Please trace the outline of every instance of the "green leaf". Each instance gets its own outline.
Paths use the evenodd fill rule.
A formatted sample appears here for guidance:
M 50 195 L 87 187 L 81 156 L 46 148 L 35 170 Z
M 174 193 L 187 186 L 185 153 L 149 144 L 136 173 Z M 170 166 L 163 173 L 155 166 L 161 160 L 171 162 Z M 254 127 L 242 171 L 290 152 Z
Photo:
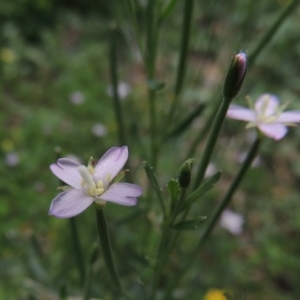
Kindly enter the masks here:
M 155 191 L 159 200 L 164 216 L 166 215 L 166 211 L 164 203 L 163 195 L 157 179 L 156 176 L 153 171 L 153 167 L 150 167 L 146 161 L 144 161 L 143 164 L 148 178 L 151 184 L 151 185 Z
M 180 222 L 176 224 L 169 228 L 176 230 L 192 230 L 197 229 L 202 222 L 208 217 L 204 216 L 201 216 L 196 218 L 187 220 L 182 222 Z
M 181 210 L 182 211 L 189 207 L 198 199 L 202 196 L 208 191 L 213 188 L 216 182 L 220 179 L 221 173 L 220 171 L 204 182 L 201 186 L 192 193 L 189 196 L 184 203 Z
M 192 112 L 181 120 L 182 121 L 177 122 L 176 126 L 172 129 L 170 133 L 168 133 L 165 137 L 166 140 L 171 138 L 175 138 L 182 134 L 183 133 L 188 129 L 190 128 L 190 126 L 195 119 L 199 116 L 200 116 L 203 111 L 205 107 L 205 104 L 199 104 Z
M 73 189 L 73 187 L 66 185 L 65 186 L 61 186 L 57 187 L 57 190 L 67 191 L 68 190 Z
M 162 10 L 162 12 L 159 18 L 159 23 L 163 22 L 170 14 L 174 8 L 177 3 L 178 0 L 169 0 L 169 1 L 164 7 Z
M 178 181 L 174 179 L 170 179 L 167 184 L 167 186 L 171 201 L 173 209 L 175 207 L 178 197 L 180 188 L 179 187 Z
M 129 169 L 124 169 L 126 170 L 123 170 L 115 177 L 111 183 L 111 184 L 119 182 L 125 175 L 126 174 L 129 172 Z

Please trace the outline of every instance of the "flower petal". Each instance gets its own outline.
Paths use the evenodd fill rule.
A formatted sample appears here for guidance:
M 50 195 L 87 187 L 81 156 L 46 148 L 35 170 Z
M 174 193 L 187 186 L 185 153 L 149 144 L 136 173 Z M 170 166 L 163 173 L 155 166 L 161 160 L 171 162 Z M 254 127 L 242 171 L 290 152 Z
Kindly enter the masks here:
M 299 123 L 300 121 L 300 111 L 287 111 L 282 113 L 281 113 L 279 117 L 277 118 L 276 122 L 283 123 Z
M 287 129 L 285 125 L 277 123 L 273 123 L 271 124 L 259 124 L 258 127 L 265 135 L 276 140 L 279 140 L 283 138 L 287 132 Z
M 58 159 L 57 164 L 51 164 L 50 168 L 53 173 L 61 180 L 72 187 L 80 189 L 81 187 L 81 181 L 82 179 L 77 169 L 79 165 L 79 164 L 69 159 L 64 158 Z
M 98 162 L 95 168 L 95 177 L 96 181 L 103 180 L 105 180 L 107 175 L 110 175 L 110 181 L 116 176 L 123 167 L 125 164 L 128 158 L 128 149 L 127 145 L 122 147 L 114 147 L 108 150 L 102 157 Z
M 227 112 L 227 117 L 234 119 L 247 121 L 250 122 L 255 122 L 256 118 L 255 112 L 252 110 L 236 105 L 230 105 L 230 106 Z
M 92 204 L 94 200 L 93 198 L 88 196 L 81 190 L 75 189 L 70 189 L 72 190 L 65 191 L 59 194 L 52 202 L 49 211 L 49 215 L 52 215 L 58 218 L 69 218 L 75 216 L 79 214 Z
M 279 106 L 280 102 L 278 97 L 272 94 L 262 94 L 257 100 L 255 103 L 255 110 L 258 116 L 262 114 L 266 116 L 271 116 L 275 115 L 278 111 Z
M 111 185 L 108 190 L 103 193 L 99 198 L 106 201 L 112 202 L 123 205 L 130 206 L 136 205 L 137 201 L 137 197 L 141 196 L 143 192 L 142 188 L 137 185 L 133 184 L 125 183 L 116 183 L 112 185 Z

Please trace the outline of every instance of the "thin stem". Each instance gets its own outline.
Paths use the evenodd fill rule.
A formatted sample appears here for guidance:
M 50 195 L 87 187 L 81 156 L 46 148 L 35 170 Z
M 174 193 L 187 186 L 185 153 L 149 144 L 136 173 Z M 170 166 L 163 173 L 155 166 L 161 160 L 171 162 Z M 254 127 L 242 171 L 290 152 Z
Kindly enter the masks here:
M 224 197 L 219 204 L 215 209 L 210 218 L 208 219 L 207 224 L 201 236 L 197 245 L 191 254 L 190 254 L 188 259 L 181 271 L 176 274 L 176 276 L 167 289 L 166 294 L 164 298 L 166 300 L 171 299 L 171 295 L 174 288 L 178 285 L 179 281 L 187 271 L 194 262 L 196 257 L 199 252 L 199 250 L 207 239 L 211 233 L 219 218 L 223 211 L 231 200 L 234 193 L 243 179 L 246 173 L 257 154 L 260 142 L 258 137 L 251 147 L 244 162 L 243 163 L 240 169 L 229 188 Z
M 85 272 L 84 261 L 82 252 L 80 244 L 78 231 L 75 217 L 73 217 L 69 219 L 70 221 L 71 237 L 73 245 L 74 250 L 74 254 L 76 262 L 78 268 L 80 284 L 83 285 L 84 285 L 85 277 Z
M 146 52 L 146 60 L 147 74 L 148 84 L 155 79 L 155 65 L 156 53 L 157 39 L 158 33 L 157 22 L 155 12 L 156 4 L 156 0 L 148 1 L 147 10 L 147 29 Z M 157 128 L 156 105 L 155 97 L 157 92 L 149 86 L 149 90 L 148 94 L 150 110 L 150 125 L 151 147 L 151 163 L 154 168 L 156 168 L 157 160 Z
M 293 0 L 282 12 L 278 17 L 270 28 L 261 39 L 260 41 L 252 52 L 252 54 L 250 51 L 250 54 L 248 58 L 248 68 L 252 65 L 255 60 L 260 53 L 271 40 L 272 38 L 280 27 L 280 26 L 283 22 L 294 9 L 295 9 L 299 2 L 299 0 Z
M 172 237 L 172 234 L 169 229 L 174 223 L 177 215 L 180 209 L 185 197 L 186 191 L 186 189 L 182 189 L 180 195 L 173 212 L 171 217 L 164 221 L 163 226 L 162 235 L 156 257 L 156 264 L 154 270 L 154 272 L 152 288 L 150 299 L 153 300 L 155 299 L 155 295 L 157 288 L 158 283 L 161 275 L 162 270 L 165 265 L 168 255 L 168 254 L 171 249 L 169 246 L 171 237 Z
M 176 108 L 178 104 L 178 100 L 183 86 L 186 70 L 186 64 L 188 52 L 189 41 L 191 28 L 192 18 L 193 6 L 194 0 L 184 0 L 183 18 L 181 34 L 180 51 L 179 55 L 179 59 L 177 69 L 176 84 L 175 82 L 174 97 L 173 102 L 170 109 L 169 115 L 167 119 L 168 120 L 168 124 L 172 124 L 172 122 Z
M 108 271 L 111 277 L 114 282 L 117 289 L 119 293 L 125 297 L 126 299 L 131 300 L 133 299 L 126 293 L 121 284 L 118 273 L 115 266 L 112 255 L 109 235 L 106 221 L 104 213 L 103 207 L 99 205 L 96 205 L 96 212 L 97 226 L 102 252 L 105 262 Z
M 208 166 L 212 153 L 220 131 L 224 121 L 229 106 L 232 99 L 228 99 L 224 98 L 223 99 L 213 122 L 207 141 L 203 152 L 195 179 L 193 187 L 193 191 L 194 190 L 200 185 L 203 180 L 207 166 Z
M 125 131 L 124 120 L 121 107 L 119 94 L 118 89 L 118 84 L 117 63 L 116 42 L 116 35 L 117 33 L 115 29 L 111 29 L 110 40 L 110 48 L 109 59 L 110 57 L 109 63 L 111 82 L 112 86 L 113 98 L 113 102 L 116 120 L 116 121 L 118 125 L 118 135 L 119 143 L 121 146 L 126 144 Z
M 90 298 L 91 288 L 93 277 L 93 271 L 92 264 L 88 264 L 87 269 L 86 280 L 84 288 L 83 300 L 88 300 Z
M 221 101 L 218 101 L 211 110 L 211 111 L 204 126 L 200 132 L 199 133 L 198 138 L 197 136 L 190 148 L 188 154 L 186 158 L 189 159 L 187 158 L 193 157 L 196 151 L 196 149 L 198 145 L 203 139 L 207 134 L 212 125 L 219 108 L 220 103 L 219 102 Z

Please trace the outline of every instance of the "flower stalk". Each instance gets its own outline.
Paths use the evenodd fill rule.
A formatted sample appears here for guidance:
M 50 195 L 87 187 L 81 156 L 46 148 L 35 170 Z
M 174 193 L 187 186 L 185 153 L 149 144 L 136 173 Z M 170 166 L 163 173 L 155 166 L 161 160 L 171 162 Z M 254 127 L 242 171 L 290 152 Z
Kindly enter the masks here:
M 127 294 L 123 288 L 117 271 L 114 262 L 111 250 L 110 240 L 107 225 L 103 207 L 102 205 L 96 205 L 98 204 L 95 205 L 96 211 L 96 216 L 98 233 L 103 256 L 107 269 L 114 283 L 119 294 L 123 295 L 126 299 L 131 300 L 133 299 Z
M 231 64 L 226 75 L 224 84 L 223 93 L 223 99 L 221 103 L 218 111 L 216 115 L 213 123 L 205 146 L 194 182 L 193 189 L 194 191 L 202 182 L 214 148 L 225 118 L 227 111 L 229 107 L 230 103 L 239 91 L 244 80 L 247 67 L 247 59 L 245 53 L 239 53 L 233 57 Z

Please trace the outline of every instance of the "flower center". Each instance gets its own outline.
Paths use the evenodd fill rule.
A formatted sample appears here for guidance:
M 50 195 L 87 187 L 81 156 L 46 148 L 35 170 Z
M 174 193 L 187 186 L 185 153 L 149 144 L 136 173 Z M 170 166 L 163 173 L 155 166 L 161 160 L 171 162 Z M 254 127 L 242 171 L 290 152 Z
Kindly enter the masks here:
M 257 120 L 260 122 L 265 123 L 274 123 L 276 120 L 280 115 L 282 111 L 282 108 L 276 103 L 273 102 L 275 101 L 271 101 L 271 97 L 267 96 L 262 100 L 262 101 L 261 105 L 256 109 L 257 116 Z
M 82 178 L 82 180 L 81 185 L 87 195 L 93 197 L 98 197 L 104 193 L 105 189 L 104 184 L 102 180 L 99 180 L 97 183 L 94 179 L 93 175 L 94 171 L 93 167 L 89 165 L 88 168 L 86 166 L 82 165 L 78 167 L 78 170 Z

